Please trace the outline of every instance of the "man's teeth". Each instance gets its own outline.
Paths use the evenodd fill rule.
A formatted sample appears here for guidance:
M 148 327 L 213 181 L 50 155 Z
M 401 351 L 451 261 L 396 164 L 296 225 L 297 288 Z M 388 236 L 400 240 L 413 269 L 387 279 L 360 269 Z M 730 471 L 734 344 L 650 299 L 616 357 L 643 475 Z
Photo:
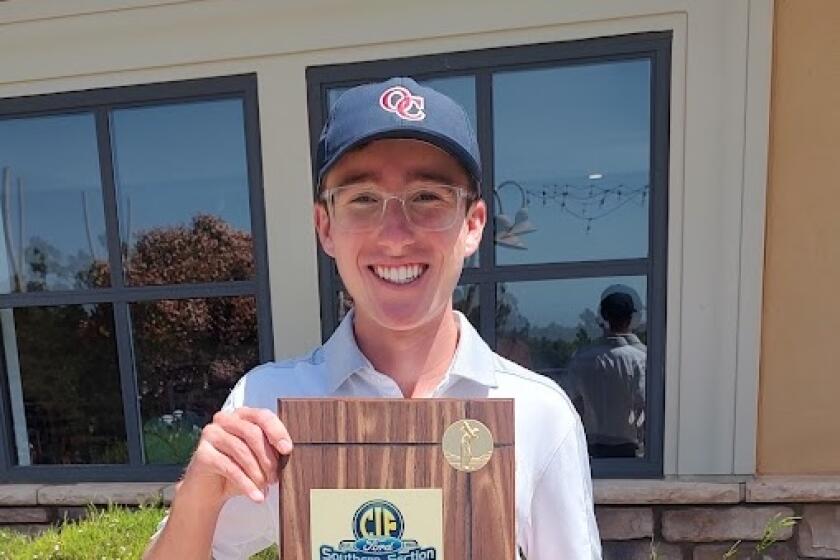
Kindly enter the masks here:
M 381 278 L 392 283 L 403 284 L 409 283 L 415 280 L 425 272 L 427 265 L 411 265 L 394 267 L 374 266 L 373 268 L 376 274 Z

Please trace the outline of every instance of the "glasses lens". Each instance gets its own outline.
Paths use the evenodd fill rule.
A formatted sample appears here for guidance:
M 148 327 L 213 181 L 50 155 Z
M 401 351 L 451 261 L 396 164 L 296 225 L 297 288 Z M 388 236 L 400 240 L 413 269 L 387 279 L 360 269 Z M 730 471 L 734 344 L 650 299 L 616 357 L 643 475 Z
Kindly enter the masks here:
M 380 192 L 366 186 L 349 186 L 334 189 L 329 198 L 335 220 L 342 228 L 353 230 L 363 230 L 375 227 L 380 221 L 385 200 Z
M 460 199 L 458 188 L 444 185 L 425 185 L 413 189 L 406 194 L 405 207 L 408 218 L 416 226 L 423 229 L 436 230 L 446 229 L 452 226 L 458 214 Z

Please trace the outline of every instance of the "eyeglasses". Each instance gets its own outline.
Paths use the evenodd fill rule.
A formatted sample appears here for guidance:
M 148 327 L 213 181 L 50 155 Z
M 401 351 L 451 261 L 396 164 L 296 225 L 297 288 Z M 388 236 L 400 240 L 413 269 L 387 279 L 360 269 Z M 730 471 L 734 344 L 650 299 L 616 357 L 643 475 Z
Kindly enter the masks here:
M 387 194 L 371 184 L 354 184 L 333 188 L 323 192 L 320 198 L 326 202 L 332 218 L 341 229 L 352 231 L 366 231 L 374 229 L 382 223 L 388 201 L 392 199 L 400 201 L 408 222 L 419 229 L 434 231 L 446 230 L 454 225 L 464 210 L 463 199 L 472 199 L 473 195 L 461 187 L 434 183 L 422 183 L 412 185 L 399 194 Z

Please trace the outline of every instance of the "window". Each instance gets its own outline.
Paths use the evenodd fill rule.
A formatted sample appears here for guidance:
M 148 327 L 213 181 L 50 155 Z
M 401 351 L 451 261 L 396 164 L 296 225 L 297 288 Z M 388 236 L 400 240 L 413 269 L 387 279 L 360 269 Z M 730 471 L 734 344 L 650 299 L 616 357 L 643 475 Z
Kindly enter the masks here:
M 671 34 L 665 32 L 308 68 L 308 81 L 313 149 L 329 106 L 347 87 L 406 74 L 449 95 L 464 106 L 476 125 L 483 161 L 483 195 L 492 216 L 478 254 L 467 262 L 453 300 L 496 351 L 556 381 L 567 391 L 584 418 L 596 477 L 662 475 L 669 96 Z M 323 337 L 328 337 L 346 310 L 348 300 L 332 262 L 321 253 L 320 262 Z
M 175 477 L 191 454 L 201 430 L 245 370 L 272 357 L 255 76 L 232 77 L 0 100 L 0 323 L 2 338 L 0 478 L 8 480 L 157 480 Z

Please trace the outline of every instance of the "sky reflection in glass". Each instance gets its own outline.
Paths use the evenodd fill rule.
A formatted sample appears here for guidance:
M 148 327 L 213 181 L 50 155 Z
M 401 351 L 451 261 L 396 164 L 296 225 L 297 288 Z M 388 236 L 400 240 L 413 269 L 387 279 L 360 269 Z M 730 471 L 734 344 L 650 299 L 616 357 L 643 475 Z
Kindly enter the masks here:
M 503 265 L 648 257 L 648 241 L 650 130 L 650 63 L 647 59 L 496 73 L 493 78 L 496 214 L 504 213 L 509 221 L 497 219 L 497 263 Z M 523 208 L 536 230 L 511 237 L 503 235 L 510 225 L 522 227 Z
M 3 210 L 0 217 L 0 293 L 27 291 L 56 290 L 86 287 L 87 274 L 94 261 L 107 261 L 104 216 L 94 116 L 88 113 L 26 118 L 14 118 L 0 121 L 0 198 Z

